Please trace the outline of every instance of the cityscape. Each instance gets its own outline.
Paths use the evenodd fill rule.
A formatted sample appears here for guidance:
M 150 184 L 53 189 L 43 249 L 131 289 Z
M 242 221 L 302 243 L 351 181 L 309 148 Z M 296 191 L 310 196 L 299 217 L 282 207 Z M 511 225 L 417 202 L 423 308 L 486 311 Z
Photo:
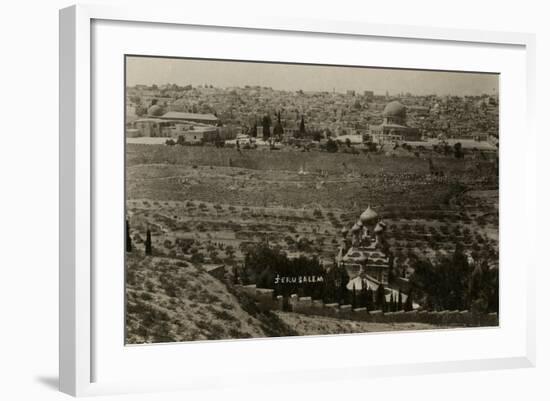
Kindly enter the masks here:
M 499 74 L 412 70 L 127 56 L 125 106 L 126 166 L 126 344 L 130 344 L 478 327 L 499 325 Z

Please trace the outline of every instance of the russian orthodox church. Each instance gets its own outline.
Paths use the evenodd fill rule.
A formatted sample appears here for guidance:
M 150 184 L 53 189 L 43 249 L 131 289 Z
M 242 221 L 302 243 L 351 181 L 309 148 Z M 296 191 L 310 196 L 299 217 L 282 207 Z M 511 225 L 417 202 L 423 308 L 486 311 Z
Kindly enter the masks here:
M 372 282 L 376 287 L 380 284 L 387 285 L 390 265 L 389 257 L 383 252 L 384 236 L 386 225 L 379 217 L 377 213 L 369 206 L 350 229 L 346 228 L 342 229 L 343 240 L 338 252 L 336 259 L 337 266 L 345 268 L 350 280 L 347 285 L 348 289 L 352 289 L 361 290 L 364 282 Z

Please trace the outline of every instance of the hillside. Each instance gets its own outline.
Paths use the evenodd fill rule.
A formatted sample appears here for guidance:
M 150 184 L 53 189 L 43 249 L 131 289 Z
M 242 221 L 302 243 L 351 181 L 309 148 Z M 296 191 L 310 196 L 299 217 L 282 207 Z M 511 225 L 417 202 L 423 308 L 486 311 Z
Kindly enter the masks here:
M 203 270 L 186 262 L 175 259 L 129 254 L 127 258 L 127 310 L 126 321 L 127 325 L 126 342 L 132 344 L 202 340 L 296 335 L 294 331 L 280 321 L 276 315 L 270 312 L 260 312 L 251 301 L 241 294 L 233 294 L 223 283 L 211 276 Z
M 362 333 L 392 331 L 424 330 L 431 329 L 441 329 L 446 327 L 420 323 L 371 323 L 316 316 L 311 316 L 287 312 L 277 312 L 277 315 L 287 324 L 297 331 L 298 335 L 322 335 L 339 334 Z
M 134 344 L 204 340 L 237 339 L 259 337 L 356 333 L 405 330 L 432 329 L 431 325 L 414 323 L 388 324 L 369 323 L 335 319 L 284 312 L 261 312 L 245 294 L 238 293 L 207 273 L 202 268 L 180 260 L 160 257 L 146 257 L 130 254 L 127 258 L 127 344 Z

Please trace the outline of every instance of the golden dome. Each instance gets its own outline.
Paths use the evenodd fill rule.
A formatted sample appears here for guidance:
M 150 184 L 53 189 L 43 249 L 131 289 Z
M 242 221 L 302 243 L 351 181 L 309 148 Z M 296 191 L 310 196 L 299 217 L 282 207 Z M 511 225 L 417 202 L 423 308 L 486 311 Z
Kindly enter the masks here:
M 376 222 L 378 218 L 378 214 L 369 206 L 368 207 L 360 216 L 360 220 L 363 224 L 367 224 Z
M 398 101 L 392 101 L 386 105 L 382 115 L 385 117 L 396 117 L 405 118 L 406 116 L 406 107 Z

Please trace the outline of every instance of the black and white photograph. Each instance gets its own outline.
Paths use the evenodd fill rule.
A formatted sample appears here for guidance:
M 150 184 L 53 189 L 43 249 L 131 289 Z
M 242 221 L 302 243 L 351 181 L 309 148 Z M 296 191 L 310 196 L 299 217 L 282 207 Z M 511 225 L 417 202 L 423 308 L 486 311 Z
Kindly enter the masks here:
M 126 344 L 132 344 L 437 329 L 499 326 L 499 74 L 488 73 L 416 70 L 159 57 L 125 56 L 126 245 Z
M 550 220 L 548 103 L 550 80 L 550 26 L 544 2 L 394 0 L 390 2 L 287 0 L 267 3 L 255 1 L 31 0 L 3 4 L 3 86 L 1 248 L 3 324 L 0 341 L 0 400 L 61 401 L 69 397 L 140 401 L 341 401 L 369 399 L 417 401 L 548 400 L 550 318 L 546 285 L 550 280 L 546 249 Z

